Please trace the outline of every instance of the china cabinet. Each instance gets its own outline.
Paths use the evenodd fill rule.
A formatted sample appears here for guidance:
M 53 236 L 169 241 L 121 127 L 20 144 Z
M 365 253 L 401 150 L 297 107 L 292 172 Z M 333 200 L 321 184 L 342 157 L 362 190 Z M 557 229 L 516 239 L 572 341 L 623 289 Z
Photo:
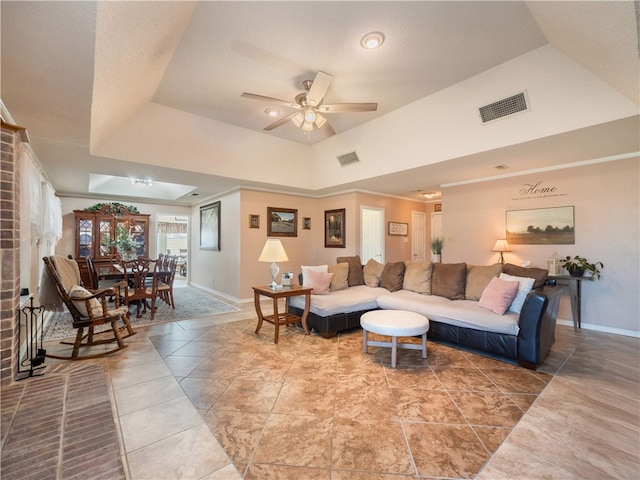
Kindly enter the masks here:
M 99 210 L 74 210 L 75 220 L 75 257 L 78 261 L 82 277 L 86 284 L 86 263 L 80 259 L 88 256 L 92 257 L 98 271 L 103 266 L 110 264 L 119 254 L 114 243 L 118 228 L 124 228 L 131 236 L 135 245 L 133 255 L 149 257 L 149 214 L 133 213 L 123 205 L 103 204 Z

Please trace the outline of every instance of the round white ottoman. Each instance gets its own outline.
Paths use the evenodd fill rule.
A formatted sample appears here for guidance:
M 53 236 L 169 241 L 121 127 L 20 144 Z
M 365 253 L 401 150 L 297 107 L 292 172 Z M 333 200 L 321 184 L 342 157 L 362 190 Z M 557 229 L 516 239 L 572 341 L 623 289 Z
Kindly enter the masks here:
M 414 312 L 399 310 L 376 310 L 365 313 L 361 316 L 360 323 L 363 329 L 363 336 L 364 352 L 367 353 L 369 346 L 392 347 L 392 354 L 391 367 L 396 368 L 397 348 L 422 350 L 422 358 L 427 358 L 426 342 L 427 340 L 427 332 L 429 328 L 429 320 L 424 316 Z M 422 344 L 398 343 L 397 337 L 402 337 L 422 335 Z M 368 340 L 368 332 L 391 336 L 393 340 L 390 342 Z

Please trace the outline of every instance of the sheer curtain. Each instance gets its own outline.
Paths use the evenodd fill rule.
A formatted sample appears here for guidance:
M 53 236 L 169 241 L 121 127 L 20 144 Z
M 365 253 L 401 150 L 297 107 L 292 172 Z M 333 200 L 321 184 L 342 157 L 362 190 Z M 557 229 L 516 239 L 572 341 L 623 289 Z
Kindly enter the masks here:
M 60 199 L 55 195 L 55 191 L 42 172 L 37 159 L 28 144 L 20 143 L 17 148 L 18 158 L 20 164 L 21 186 L 20 209 L 21 213 L 20 228 L 21 287 L 28 288 L 35 294 L 43 267 L 41 257 L 55 254 L 55 246 L 62 236 L 62 208 Z

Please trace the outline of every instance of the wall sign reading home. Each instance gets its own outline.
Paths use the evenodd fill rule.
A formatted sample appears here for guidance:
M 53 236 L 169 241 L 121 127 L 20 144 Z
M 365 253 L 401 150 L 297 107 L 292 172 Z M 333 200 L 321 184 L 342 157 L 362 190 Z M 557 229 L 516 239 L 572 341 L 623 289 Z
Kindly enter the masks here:
M 509 244 L 575 244 L 574 206 L 568 206 L 548 208 L 506 211 L 506 239 Z

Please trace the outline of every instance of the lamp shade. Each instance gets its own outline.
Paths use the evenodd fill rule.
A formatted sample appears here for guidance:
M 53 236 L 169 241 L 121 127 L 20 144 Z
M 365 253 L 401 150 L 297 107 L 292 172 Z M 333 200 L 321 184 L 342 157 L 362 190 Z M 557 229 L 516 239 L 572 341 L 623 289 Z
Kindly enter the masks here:
M 507 239 L 497 239 L 492 249 L 492 251 L 497 252 L 507 252 L 511 251 L 506 240 Z
M 260 262 L 284 262 L 289 260 L 280 239 L 267 239 L 258 260 Z

